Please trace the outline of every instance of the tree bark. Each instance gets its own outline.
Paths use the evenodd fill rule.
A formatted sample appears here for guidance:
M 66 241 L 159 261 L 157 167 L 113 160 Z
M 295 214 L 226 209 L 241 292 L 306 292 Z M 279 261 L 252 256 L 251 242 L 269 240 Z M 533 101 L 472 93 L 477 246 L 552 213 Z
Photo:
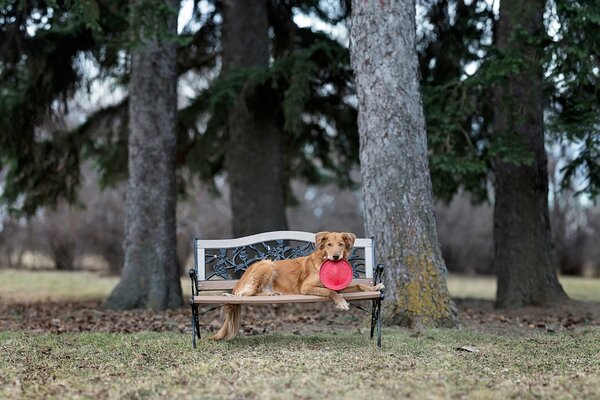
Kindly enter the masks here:
M 493 266 L 498 275 L 496 306 L 502 308 L 515 308 L 531 305 L 547 305 L 567 298 L 559 282 L 551 258 L 551 239 L 548 206 L 548 181 L 547 158 L 544 146 L 543 115 L 543 71 L 541 62 L 543 47 L 537 40 L 544 34 L 543 14 L 545 2 L 541 0 L 522 1 L 518 0 L 502 0 L 497 37 L 498 49 L 508 57 L 518 56 L 522 62 L 519 72 L 508 75 L 502 85 L 496 88 L 494 127 L 496 134 L 515 133 L 533 156 L 533 162 L 529 165 L 504 162 L 498 159 L 495 166 L 494 242 L 495 246 Z
M 418 61 L 415 45 L 415 0 L 390 1 L 356 1 L 352 2 L 351 49 L 352 64 L 355 71 L 359 109 L 358 122 L 360 137 L 360 159 L 367 235 L 376 237 L 378 261 L 386 263 L 385 276 L 386 294 L 384 316 L 388 322 L 412 327 L 429 326 L 454 327 L 457 322 L 457 313 L 446 286 L 446 269 L 437 236 L 427 152 L 426 130 L 419 85 Z
M 229 131 L 229 139 L 226 152 L 226 167 L 229 177 L 234 237 L 267 231 L 287 229 L 285 210 L 286 200 L 286 183 L 284 171 L 283 146 L 283 138 L 276 122 L 277 106 L 261 99 L 260 94 L 245 90 L 238 96 L 237 103 L 230 112 L 228 127 Z M 267 1 L 227 0 L 224 2 L 223 39 L 223 73 L 239 68 L 264 67 L 269 65 L 270 49 Z
M 181 307 L 183 303 L 176 254 L 176 197 L 175 164 L 177 97 L 177 76 L 176 72 L 177 44 L 166 35 L 176 35 L 178 0 L 170 0 L 166 3 L 172 11 L 156 20 L 164 25 L 159 28 L 159 34 L 144 35 L 145 26 L 140 28 L 141 43 L 132 50 L 129 110 L 128 168 L 129 174 L 126 198 L 127 215 L 126 222 L 125 259 L 120 281 L 106 302 L 107 307 L 117 309 L 145 308 L 160 309 Z M 138 6 L 149 7 L 147 0 L 142 3 L 133 1 L 132 14 Z M 157 11 L 165 2 L 155 1 Z M 158 27 L 148 27 L 150 31 Z

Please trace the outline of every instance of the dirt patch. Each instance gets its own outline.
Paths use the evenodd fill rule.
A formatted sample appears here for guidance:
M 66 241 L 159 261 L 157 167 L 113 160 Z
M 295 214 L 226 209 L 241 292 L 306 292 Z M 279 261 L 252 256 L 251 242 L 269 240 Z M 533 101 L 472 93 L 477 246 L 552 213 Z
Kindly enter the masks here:
M 168 331 L 190 333 L 191 313 L 188 308 L 158 312 L 148 310 L 114 311 L 103 309 L 100 300 L 75 301 L 21 302 L 9 302 L 0 300 L 0 330 L 22 330 L 57 333 L 90 331 L 128 333 L 144 331 L 164 332 Z M 496 334 L 528 334 L 551 333 L 576 330 L 592 326 L 600 326 L 600 303 L 570 302 L 551 308 L 527 308 L 519 310 L 494 310 L 492 301 L 473 299 L 456 299 L 463 325 L 466 329 Z M 262 306 L 247 306 L 243 308 L 242 327 L 246 335 L 263 334 L 278 332 L 299 334 L 314 333 L 335 333 L 351 331 L 367 332 L 371 317 L 363 311 L 353 307 L 350 311 L 343 312 L 335 309 L 331 303 L 305 304 Z M 202 335 L 214 332 L 220 327 L 220 312 L 216 309 L 200 316 L 200 324 Z M 356 303 L 370 310 L 370 302 Z M 201 312 L 207 311 L 209 307 L 204 307 Z
M 459 309 L 462 323 L 466 328 L 478 331 L 497 334 L 523 334 L 544 332 L 551 333 L 576 330 L 592 326 L 600 326 L 600 303 L 571 301 L 549 308 L 535 307 L 528 307 L 516 310 L 494 310 L 494 301 L 468 298 L 466 299 L 454 299 Z

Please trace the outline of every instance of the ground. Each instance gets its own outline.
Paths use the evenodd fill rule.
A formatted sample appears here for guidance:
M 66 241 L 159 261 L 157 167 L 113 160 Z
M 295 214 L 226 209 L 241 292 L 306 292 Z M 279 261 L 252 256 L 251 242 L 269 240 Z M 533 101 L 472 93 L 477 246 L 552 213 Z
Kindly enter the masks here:
M 362 311 L 340 312 L 326 304 L 244 308 L 244 335 L 228 344 L 201 339 L 196 350 L 190 349 L 190 311 L 186 309 L 158 313 L 149 311 L 112 312 L 101 309 L 101 301 L 117 280 L 88 273 L 70 273 L 11 271 L 2 270 L 0 277 L 0 398 L 288 398 L 441 398 L 600 398 L 600 279 L 560 278 L 567 292 L 577 300 L 553 309 L 526 309 L 522 313 L 493 311 L 494 282 L 489 278 L 450 277 L 449 286 L 461 312 L 461 329 L 414 332 L 397 328 L 385 328 L 383 336 L 383 349 L 380 353 L 367 335 L 367 317 Z M 202 331 L 206 334 L 218 326 L 219 313 L 214 311 L 202 316 Z

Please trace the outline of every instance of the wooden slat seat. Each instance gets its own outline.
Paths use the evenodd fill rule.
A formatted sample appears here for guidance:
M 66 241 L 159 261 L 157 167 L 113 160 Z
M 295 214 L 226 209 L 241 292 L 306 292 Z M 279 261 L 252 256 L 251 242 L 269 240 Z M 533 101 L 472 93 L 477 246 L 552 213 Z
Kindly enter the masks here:
M 207 281 L 209 280 L 202 281 L 198 281 L 198 287 L 200 291 L 217 291 L 232 290 L 235 285 L 239 280 L 215 280 Z M 373 280 L 366 278 L 360 278 L 356 279 L 353 279 L 352 284 L 360 284 L 373 285 Z
M 331 302 L 331 298 L 311 295 L 284 295 L 260 296 L 206 295 L 198 295 L 193 297 L 194 303 L 199 304 L 243 304 L 247 305 L 258 304 L 273 304 L 298 303 Z M 375 299 L 380 298 L 380 291 L 368 291 L 364 292 L 340 293 L 346 301 L 353 301 Z

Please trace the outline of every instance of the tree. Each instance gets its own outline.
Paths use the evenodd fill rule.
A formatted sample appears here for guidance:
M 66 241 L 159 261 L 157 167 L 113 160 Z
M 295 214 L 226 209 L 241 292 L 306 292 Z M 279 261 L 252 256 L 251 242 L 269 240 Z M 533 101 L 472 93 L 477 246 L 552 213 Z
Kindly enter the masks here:
M 561 188 L 568 193 L 575 189 L 575 195 L 584 195 L 588 198 L 595 201 L 600 194 L 600 75 L 598 68 L 598 54 L 600 54 L 600 42 L 597 38 L 597 33 L 600 29 L 600 2 L 579 0 L 552 0 L 547 3 L 548 26 L 553 28 L 552 36 L 546 41 L 544 51 L 546 55 L 544 64 L 545 94 L 549 98 L 546 124 L 548 138 L 551 143 L 560 145 L 561 156 L 567 164 L 558 171 L 562 174 Z
M 496 134 L 513 134 L 532 155 L 532 160 L 527 163 L 511 163 L 498 159 L 495 166 L 494 193 L 494 254 L 493 267 L 498 275 L 496 307 L 513 308 L 529 305 L 548 305 L 567 298 L 557 278 L 556 271 L 551 259 L 552 250 L 548 206 L 548 180 L 547 159 L 544 144 L 542 47 L 539 43 L 544 34 L 543 16 L 545 0 L 535 0 L 524 2 L 517 0 L 502 0 L 498 30 L 498 49 L 508 62 L 518 61 L 517 67 L 510 72 L 496 88 L 494 128 Z
M 493 4 L 482 0 L 475 0 L 468 4 L 462 0 L 434 0 L 425 4 L 425 12 L 418 31 L 417 46 L 419 57 L 424 108 L 426 118 L 430 167 L 435 198 L 450 201 L 457 192 L 466 191 L 476 200 L 487 199 L 492 156 L 490 154 L 496 143 L 491 141 L 492 89 L 487 76 L 482 77 L 482 72 L 487 70 L 495 26 Z M 465 72 L 465 66 L 479 65 L 478 74 L 471 76 Z
M 4 2 L 0 9 L 0 129 L 0 165 L 5 183 L 0 198 L 11 212 L 32 215 L 41 204 L 57 205 L 60 199 L 75 201 L 77 187 L 80 181 L 79 172 L 80 151 L 87 145 L 87 139 L 76 132 L 69 132 L 57 121 L 56 114 L 65 113 L 68 108 L 68 101 L 84 82 L 77 58 L 82 54 L 96 54 L 96 32 L 101 31 L 111 36 L 124 29 L 119 13 L 121 9 L 119 2 L 106 1 L 100 4 L 93 2 L 52 2 L 48 4 L 34 0 L 18 2 Z M 102 48 L 105 58 L 98 63 L 108 71 L 115 66 L 115 47 L 110 44 Z
M 120 281 L 107 300 L 106 306 L 114 309 L 147 308 L 160 309 L 180 307 L 183 303 L 176 249 L 176 187 L 175 166 L 177 99 L 177 43 L 174 39 L 177 33 L 178 0 L 152 2 L 141 0 L 131 3 L 131 20 L 136 43 L 132 53 L 129 101 L 128 184 L 126 199 L 127 212 L 124 266 Z
M 360 159 L 367 234 L 376 236 L 377 252 L 386 265 L 386 317 L 390 322 L 411 326 L 430 325 L 451 327 L 457 324 L 457 313 L 446 286 L 446 269 L 438 242 L 427 156 L 427 140 L 419 84 L 418 62 L 415 47 L 415 2 L 411 0 L 388 2 L 356 1 L 352 3 L 351 45 L 351 60 L 355 70 L 359 110 L 358 123 L 360 138 Z
M 427 119 L 431 169 L 434 192 L 437 198 L 450 199 L 457 191 L 466 190 L 477 200 L 488 199 L 489 180 L 498 158 L 516 164 L 527 162 L 533 157 L 518 138 L 509 132 L 500 133 L 494 131 L 494 86 L 502 85 L 504 77 L 521 63 L 519 53 L 501 56 L 498 50 L 498 16 L 491 2 L 480 0 L 467 2 L 463 0 L 434 0 L 423 3 L 423 19 L 418 31 L 418 44 L 425 113 Z M 594 39 L 600 25 L 600 3 L 576 0 L 552 0 L 545 3 L 545 36 L 542 31 L 535 45 L 540 51 L 540 61 L 543 67 L 545 118 L 544 123 L 547 143 L 562 150 L 561 158 L 564 165 L 559 172 L 561 188 L 594 199 L 600 192 L 600 169 L 597 162 L 600 152 L 600 142 L 598 132 L 600 117 L 600 75 L 597 71 L 596 55 L 600 49 L 600 41 Z
M 541 179 L 529 190 L 535 198 L 542 190 L 537 185 L 546 186 L 544 145 L 543 128 L 548 134 L 545 139 L 550 146 L 560 145 L 563 163 L 557 183 L 566 192 L 572 190 L 594 199 L 600 191 L 600 170 L 598 163 L 600 151 L 599 128 L 600 81 L 595 56 L 598 52 L 600 42 L 593 39 L 599 28 L 600 5 L 596 2 L 561 0 L 550 1 L 545 3 L 546 29 L 543 24 L 544 3 L 526 4 L 537 11 L 537 20 L 522 29 L 520 23 L 533 20 L 519 9 L 515 12 L 513 2 L 501 5 L 503 10 L 511 9 L 511 24 L 502 18 L 504 25 L 512 25 L 510 34 L 517 39 L 507 38 L 506 28 L 500 32 L 491 4 L 482 1 L 436 0 L 430 4 L 427 14 L 428 23 L 421 45 L 421 69 L 423 76 L 425 104 L 432 153 L 430 157 L 436 195 L 448 198 L 462 187 L 481 199 L 487 198 L 489 177 L 495 175 L 498 164 L 503 185 L 513 185 L 512 180 L 506 178 L 506 167 L 515 166 L 514 172 L 529 165 L 532 175 Z M 497 225 L 505 232 L 496 231 L 497 248 L 502 248 L 504 254 L 518 243 L 520 253 L 514 258 L 540 259 L 542 265 L 550 263 L 549 242 L 525 245 L 507 235 L 511 232 L 526 236 L 521 225 L 526 217 L 515 219 L 496 210 Z M 505 276 L 510 273 L 496 264 L 503 288 L 513 280 L 525 304 L 539 304 L 540 293 L 558 291 L 557 300 L 565 297 L 560 288 L 546 289 L 557 285 L 554 272 L 541 267 L 525 276 Z M 522 90 L 537 97 L 537 112 L 532 112 L 529 106 L 523 107 L 510 95 L 518 94 L 517 79 L 522 70 L 522 80 L 530 88 Z M 512 122 L 514 126 L 523 126 L 523 118 L 512 114 L 520 108 L 532 118 L 527 122 L 536 126 L 534 134 L 538 136 L 533 142 L 502 122 Z M 494 87 L 507 90 L 504 105 L 494 100 Z M 505 289 L 498 292 L 498 305 L 504 303 Z M 537 217 L 545 227 L 536 230 L 548 229 L 547 216 Z M 465 66 L 477 66 L 476 72 L 467 73 Z M 503 115 L 494 116 L 500 108 L 505 110 Z M 546 109 L 542 119 L 542 102 Z M 525 103 L 533 102 L 530 95 Z
M 283 148 L 283 136 L 278 127 L 275 119 L 278 115 L 275 96 L 261 96 L 259 88 L 250 88 L 246 86 L 237 95 L 236 102 L 229 111 L 228 122 L 229 137 L 225 153 L 225 163 L 230 185 L 230 196 L 233 218 L 233 236 L 241 236 L 266 231 L 287 229 L 285 210 L 286 201 L 285 197 L 287 181 L 284 175 Z M 270 56 L 270 45 L 267 1 L 250 2 L 243 0 L 224 1 L 223 18 L 223 73 L 237 69 L 257 67 L 268 67 Z

